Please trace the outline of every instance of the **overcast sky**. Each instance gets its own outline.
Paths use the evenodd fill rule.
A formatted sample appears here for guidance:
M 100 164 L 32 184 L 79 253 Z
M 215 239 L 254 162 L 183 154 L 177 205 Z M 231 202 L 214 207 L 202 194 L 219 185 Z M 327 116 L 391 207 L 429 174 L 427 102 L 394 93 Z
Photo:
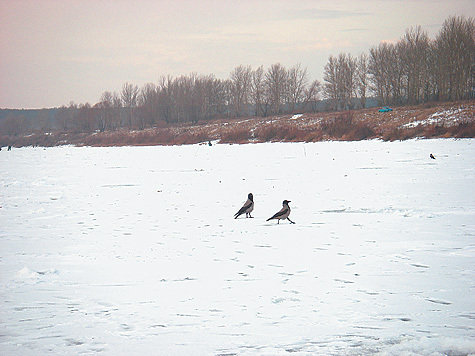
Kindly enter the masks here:
M 307 68 L 312 79 L 322 79 L 324 66 L 329 56 L 345 52 L 358 55 L 383 41 L 397 41 L 410 26 L 421 25 L 433 39 L 448 15 L 462 15 L 475 17 L 475 0 L 192 0 L 0 0 L 0 108 L 40 108 L 67 105 L 71 102 L 95 104 L 104 91 L 119 91 L 125 82 L 141 85 L 148 82 L 157 83 L 160 75 L 211 74 L 224 80 L 237 65 L 250 65 L 255 69 L 262 64 L 266 70 L 271 64 L 279 62 L 288 68 L 298 63 Z

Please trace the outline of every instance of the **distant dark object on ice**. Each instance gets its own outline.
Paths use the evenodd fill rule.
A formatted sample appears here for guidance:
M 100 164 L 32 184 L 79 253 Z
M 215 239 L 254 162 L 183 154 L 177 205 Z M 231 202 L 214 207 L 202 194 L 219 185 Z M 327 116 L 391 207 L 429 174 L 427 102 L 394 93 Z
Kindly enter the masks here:
M 431 159 L 435 159 L 435 158 L 431 152 L 430 157 Z
M 283 201 L 283 206 L 281 210 L 275 214 L 270 218 L 265 221 L 268 221 L 274 219 L 278 219 L 278 225 L 281 219 L 283 220 L 287 219 L 288 220 L 293 224 L 296 223 L 289 219 L 289 217 L 291 210 L 289 205 L 290 201 L 286 200 Z
M 250 193 L 248 194 L 248 198 L 242 207 L 234 216 L 235 220 L 236 219 L 241 215 L 245 213 L 246 214 L 246 218 L 248 217 L 252 218 L 251 213 L 253 211 L 254 207 L 253 195 L 254 194 Z

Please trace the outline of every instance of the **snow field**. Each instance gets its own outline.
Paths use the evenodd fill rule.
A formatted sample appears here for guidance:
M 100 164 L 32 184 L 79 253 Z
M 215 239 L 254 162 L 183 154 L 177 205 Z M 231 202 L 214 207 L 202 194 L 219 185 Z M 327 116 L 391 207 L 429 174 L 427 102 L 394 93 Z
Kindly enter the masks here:
M 380 141 L 266 144 L 160 147 L 74 148 L 26 148 L 0 153 L 0 241 L 1 247 L 0 272 L 0 353 L 12 355 L 60 354 L 197 355 L 412 355 L 475 354 L 473 291 L 474 287 L 475 173 L 475 148 L 473 140 L 416 140 L 390 143 Z M 283 199 L 291 200 L 293 226 L 287 221 L 264 221 L 281 208 Z M 254 219 L 232 218 L 251 191 L 255 201 Z

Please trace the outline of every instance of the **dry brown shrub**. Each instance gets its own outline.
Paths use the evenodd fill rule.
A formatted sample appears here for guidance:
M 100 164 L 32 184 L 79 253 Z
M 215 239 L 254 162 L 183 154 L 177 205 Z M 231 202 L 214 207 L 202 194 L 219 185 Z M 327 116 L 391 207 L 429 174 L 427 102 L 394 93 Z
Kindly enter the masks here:
M 17 147 L 30 146 L 35 146 L 50 147 L 58 145 L 61 140 L 60 138 L 60 134 L 55 133 L 49 134 L 36 134 L 25 136 L 20 136 L 10 137 L 10 143 L 7 144 Z
M 434 125 L 429 125 L 424 128 L 424 131 L 423 136 L 426 138 L 431 138 L 440 137 L 447 133 L 447 127 L 444 126 L 444 124 L 432 124 Z
M 419 106 L 424 109 L 428 109 L 436 107 L 440 105 L 440 102 L 429 101 L 429 102 L 424 103 Z
M 376 132 L 374 128 L 368 124 L 368 120 L 356 122 L 352 112 L 345 113 L 333 118 L 329 118 L 325 119 L 320 122 L 320 129 L 324 135 L 331 139 L 340 139 L 350 141 L 367 139 L 376 137 Z
M 369 126 L 365 124 L 361 123 L 354 125 L 352 129 L 344 135 L 343 136 L 342 138 L 347 141 L 358 141 L 373 138 L 376 136 L 375 130 Z
M 251 131 L 248 129 L 240 129 L 238 128 L 231 131 L 221 134 L 220 143 L 245 143 L 249 141 L 253 136 Z
M 135 132 L 130 138 L 130 144 L 135 145 L 153 145 L 154 143 L 154 133 L 150 131 L 138 131 L 140 132 Z
M 450 131 L 454 137 L 461 138 L 475 138 L 475 121 L 463 121 L 465 122 L 460 122 L 459 124 L 452 127 Z
M 268 126 L 261 127 L 256 130 L 256 137 L 258 141 L 263 142 L 275 141 L 279 139 L 279 136 L 283 135 L 282 134 L 282 129 L 277 127 L 273 125 L 266 125 Z
M 427 138 L 445 137 L 468 138 L 475 138 L 475 121 L 463 121 L 455 125 L 450 126 L 446 126 L 442 124 L 436 124 L 428 126 L 426 128 L 424 131 L 424 137 Z
M 325 119 L 321 121 L 320 126 L 321 130 L 327 135 L 333 138 L 340 138 L 347 134 L 351 131 L 353 127 L 352 120 L 353 118 L 351 114 L 342 114 L 334 118 Z
M 319 129 L 316 129 L 307 131 L 307 134 L 304 140 L 306 142 L 315 142 L 322 141 L 324 137 L 324 133 Z
M 8 137 L 10 136 L 4 135 L 0 135 L 0 147 L 2 147 L 6 146 L 11 145 L 12 140 Z
M 424 131 L 424 127 L 421 125 L 417 125 L 417 126 L 409 128 L 401 128 L 399 127 L 394 129 L 383 135 L 382 139 L 386 141 L 394 141 L 398 140 L 401 141 L 422 136 Z
M 394 129 L 390 131 L 383 134 L 382 139 L 385 141 L 392 141 L 401 140 L 401 138 L 402 130 L 399 128 L 394 128 Z
M 146 145 L 150 145 L 169 144 L 176 136 L 168 129 L 159 129 L 157 130 L 137 131 L 139 132 L 131 131 L 118 131 L 106 133 L 99 133 L 87 136 L 83 143 L 84 145 L 97 146 L 107 146 Z
M 190 132 L 182 132 L 174 138 L 173 139 L 170 143 L 171 144 L 175 145 L 194 144 L 202 142 L 209 141 L 209 139 L 208 135 L 203 132 L 194 133 Z
M 274 124 L 276 125 L 268 125 L 264 127 L 256 129 L 256 137 L 259 142 L 289 141 L 304 141 L 307 135 L 307 131 L 288 125 L 284 126 Z
M 127 132 L 121 131 L 117 131 L 112 133 L 100 133 L 88 136 L 84 139 L 83 144 L 89 146 L 112 146 L 129 145 L 129 137 Z
M 162 129 L 168 127 L 168 125 L 166 121 L 162 120 L 158 121 L 157 121 L 155 125 L 155 128 L 160 129 Z
M 286 141 L 301 142 L 306 141 L 306 139 L 309 133 L 309 131 L 294 127 L 289 127 L 284 137 L 285 142 Z
M 175 136 L 173 132 L 171 130 L 167 129 L 163 129 L 161 130 L 157 130 L 154 134 L 153 138 L 153 142 L 156 144 L 168 144 L 173 140 Z

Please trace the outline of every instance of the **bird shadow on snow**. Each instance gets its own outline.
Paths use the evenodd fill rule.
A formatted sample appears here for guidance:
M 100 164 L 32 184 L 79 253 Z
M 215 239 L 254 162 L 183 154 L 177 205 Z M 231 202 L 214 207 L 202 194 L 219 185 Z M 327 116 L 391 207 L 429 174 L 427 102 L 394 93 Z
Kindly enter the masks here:
M 256 227 L 261 227 L 265 226 L 268 227 L 272 226 L 272 227 L 276 226 L 276 227 L 280 226 L 291 225 L 297 225 L 298 223 L 296 222 L 292 223 L 288 221 L 283 221 L 282 223 L 272 222 L 266 222 L 265 219 L 262 219 L 263 220 L 265 220 L 260 222 L 258 221 L 262 218 L 256 217 L 258 218 L 254 217 L 250 218 L 244 218 L 240 219 L 240 218 L 234 220 L 239 221 L 246 221 L 251 220 L 256 222 L 256 224 L 252 224 Z

